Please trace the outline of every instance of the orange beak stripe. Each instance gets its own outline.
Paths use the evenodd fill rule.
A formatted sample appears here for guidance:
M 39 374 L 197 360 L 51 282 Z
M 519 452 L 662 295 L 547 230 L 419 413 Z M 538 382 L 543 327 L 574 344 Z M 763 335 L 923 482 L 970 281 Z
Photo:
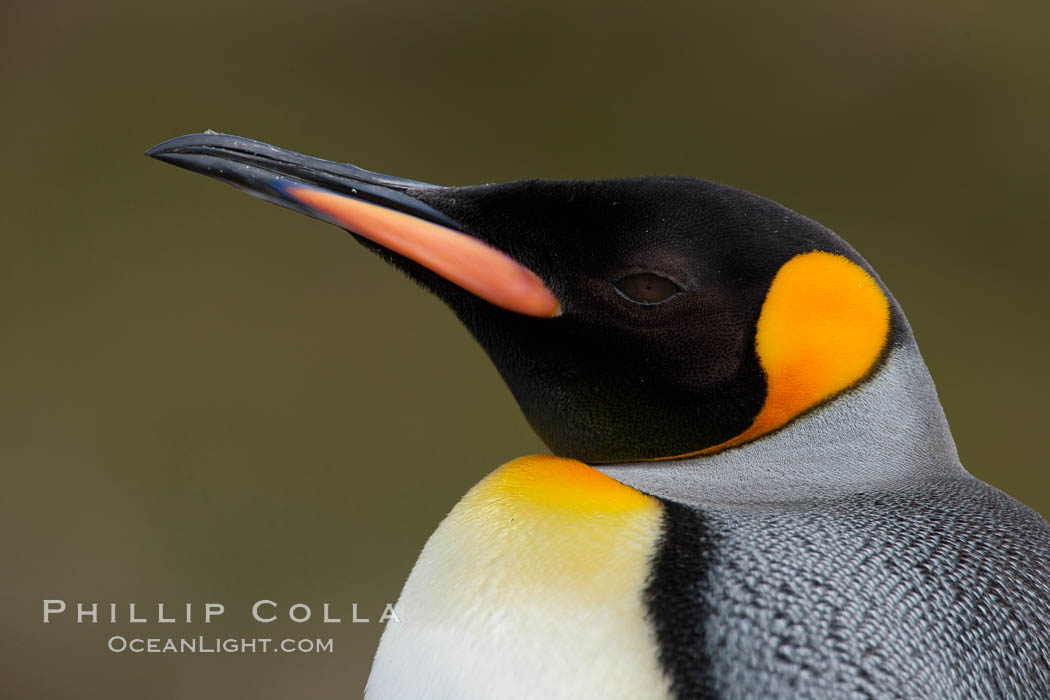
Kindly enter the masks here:
M 295 185 L 283 188 L 285 193 L 336 223 L 390 250 L 414 261 L 467 291 L 503 309 L 530 316 L 546 318 L 561 314 L 560 302 L 537 275 L 502 252 L 479 240 L 458 231 L 394 210 L 320 189 Z

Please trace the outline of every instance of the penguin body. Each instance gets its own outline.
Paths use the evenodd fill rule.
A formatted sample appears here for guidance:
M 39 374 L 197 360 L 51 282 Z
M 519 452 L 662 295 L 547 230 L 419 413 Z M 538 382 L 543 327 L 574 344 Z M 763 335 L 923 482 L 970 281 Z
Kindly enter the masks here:
M 803 417 L 793 427 L 762 440 L 759 455 L 736 451 L 681 461 L 602 466 L 600 471 L 640 490 L 629 520 L 609 523 L 609 512 L 625 500 L 622 492 L 586 494 L 582 463 L 528 457 L 500 468 L 460 502 L 429 540 L 406 585 L 397 609 L 413 624 L 387 626 L 369 682 L 368 697 L 669 698 L 836 697 L 1044 697 L 1050 694 L 1050 529 L 1039 515 L 967 473 L 961 466 L 925 366 L 912 344 L 893 350 L 871 381 Z M 541 493 L 565 488 L 491 490 L 508 468 L 532 474 L 535 482 L 572 480 L 573 503 Z M 565 574 L 580 558 L 601 564 L 583 576 Z M 821 440 L 830 425 L 856 428 L 836 442 Z M 763 473 L 763 485 L 744 481 L 738 475 Z M 505 510 L 505 498 L 525 501 L 528 507 Z
M 237 137 L 210 134 L 181 137 L 151 149 L 150 155 L 236 185 L 262 198 L 338 225 L 443 299 L 488 352 L 533 428 L 556 455 L 515 459 L 485 478 L 453 509 L 424 547 L 383 636 L 366 692 L 369 698 L 962 697 L 1050 697 L 1050 525 L 1025 506 L 969 475 L 961 465 L 934 387 L 902 309 L 862 257 L 829 229 L 761 197 L 697 179 L 665 177 L 589 182 L 528 181 L 472 187 L 438 187 L 293 153 Z

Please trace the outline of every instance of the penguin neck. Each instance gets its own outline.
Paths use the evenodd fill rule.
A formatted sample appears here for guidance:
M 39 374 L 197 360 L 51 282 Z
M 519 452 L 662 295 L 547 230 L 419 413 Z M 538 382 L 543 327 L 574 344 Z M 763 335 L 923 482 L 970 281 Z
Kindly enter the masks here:
M 712 455 L 675 460 L 596 466 L 599 470 L 623 483 L 650 494 L 675 501 L 700 505 L 802 504 L 854 494 L 896 490 L 926 480 L 965 476 L 931 377 L 910 331 L 891 348 L 881 366 L 864 382 L 811 411 L 776 432 L 740 446 Z

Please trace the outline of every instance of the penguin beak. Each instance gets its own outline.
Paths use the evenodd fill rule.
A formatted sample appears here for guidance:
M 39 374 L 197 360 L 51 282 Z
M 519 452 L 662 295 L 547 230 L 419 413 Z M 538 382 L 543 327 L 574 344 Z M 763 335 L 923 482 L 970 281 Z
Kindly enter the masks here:
M 392 252 L 408 258 L 463 289 L 505 310 L 545 319 L 561 314 L 560 302 L 536 274 L 499 249 L 463 232 L 454 220 L 410 195 L 414 191 L 433 189 L 435 185 L 374 173 L 352 165 L 314 158 L 241 137 L 210 132 L 183 136 L 153 146 L 145 155 L 224 181 L 254 196 L 346 229 Z

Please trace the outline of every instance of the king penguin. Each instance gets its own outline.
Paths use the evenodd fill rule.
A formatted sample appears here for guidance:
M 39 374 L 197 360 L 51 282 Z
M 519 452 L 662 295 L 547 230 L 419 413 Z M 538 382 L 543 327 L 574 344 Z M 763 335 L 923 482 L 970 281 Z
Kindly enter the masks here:
M 899 304 L 864 259 L 829 229 L 774 202 L 730 187 L 681 176 L 596 181 L 525 181 L 462 187 L 436 186 L 305 156 L 243 138 L 209 132 L 170 139 L 147 152 L 150 156 L 230 183 L 262 199 L 338 225 L 445 301 L 490 356 L 532 427 L 554 454 L 516 458 L 485 477 L 454 507 L 425 544 L 396 605 L 400 622 L 386 625 L 366 688 L 368 698 L 769 698 L 773 697 L 1050 698 L 1050 527 L 1037 513 L 967 473 L 960 462 L 933 383 Z

